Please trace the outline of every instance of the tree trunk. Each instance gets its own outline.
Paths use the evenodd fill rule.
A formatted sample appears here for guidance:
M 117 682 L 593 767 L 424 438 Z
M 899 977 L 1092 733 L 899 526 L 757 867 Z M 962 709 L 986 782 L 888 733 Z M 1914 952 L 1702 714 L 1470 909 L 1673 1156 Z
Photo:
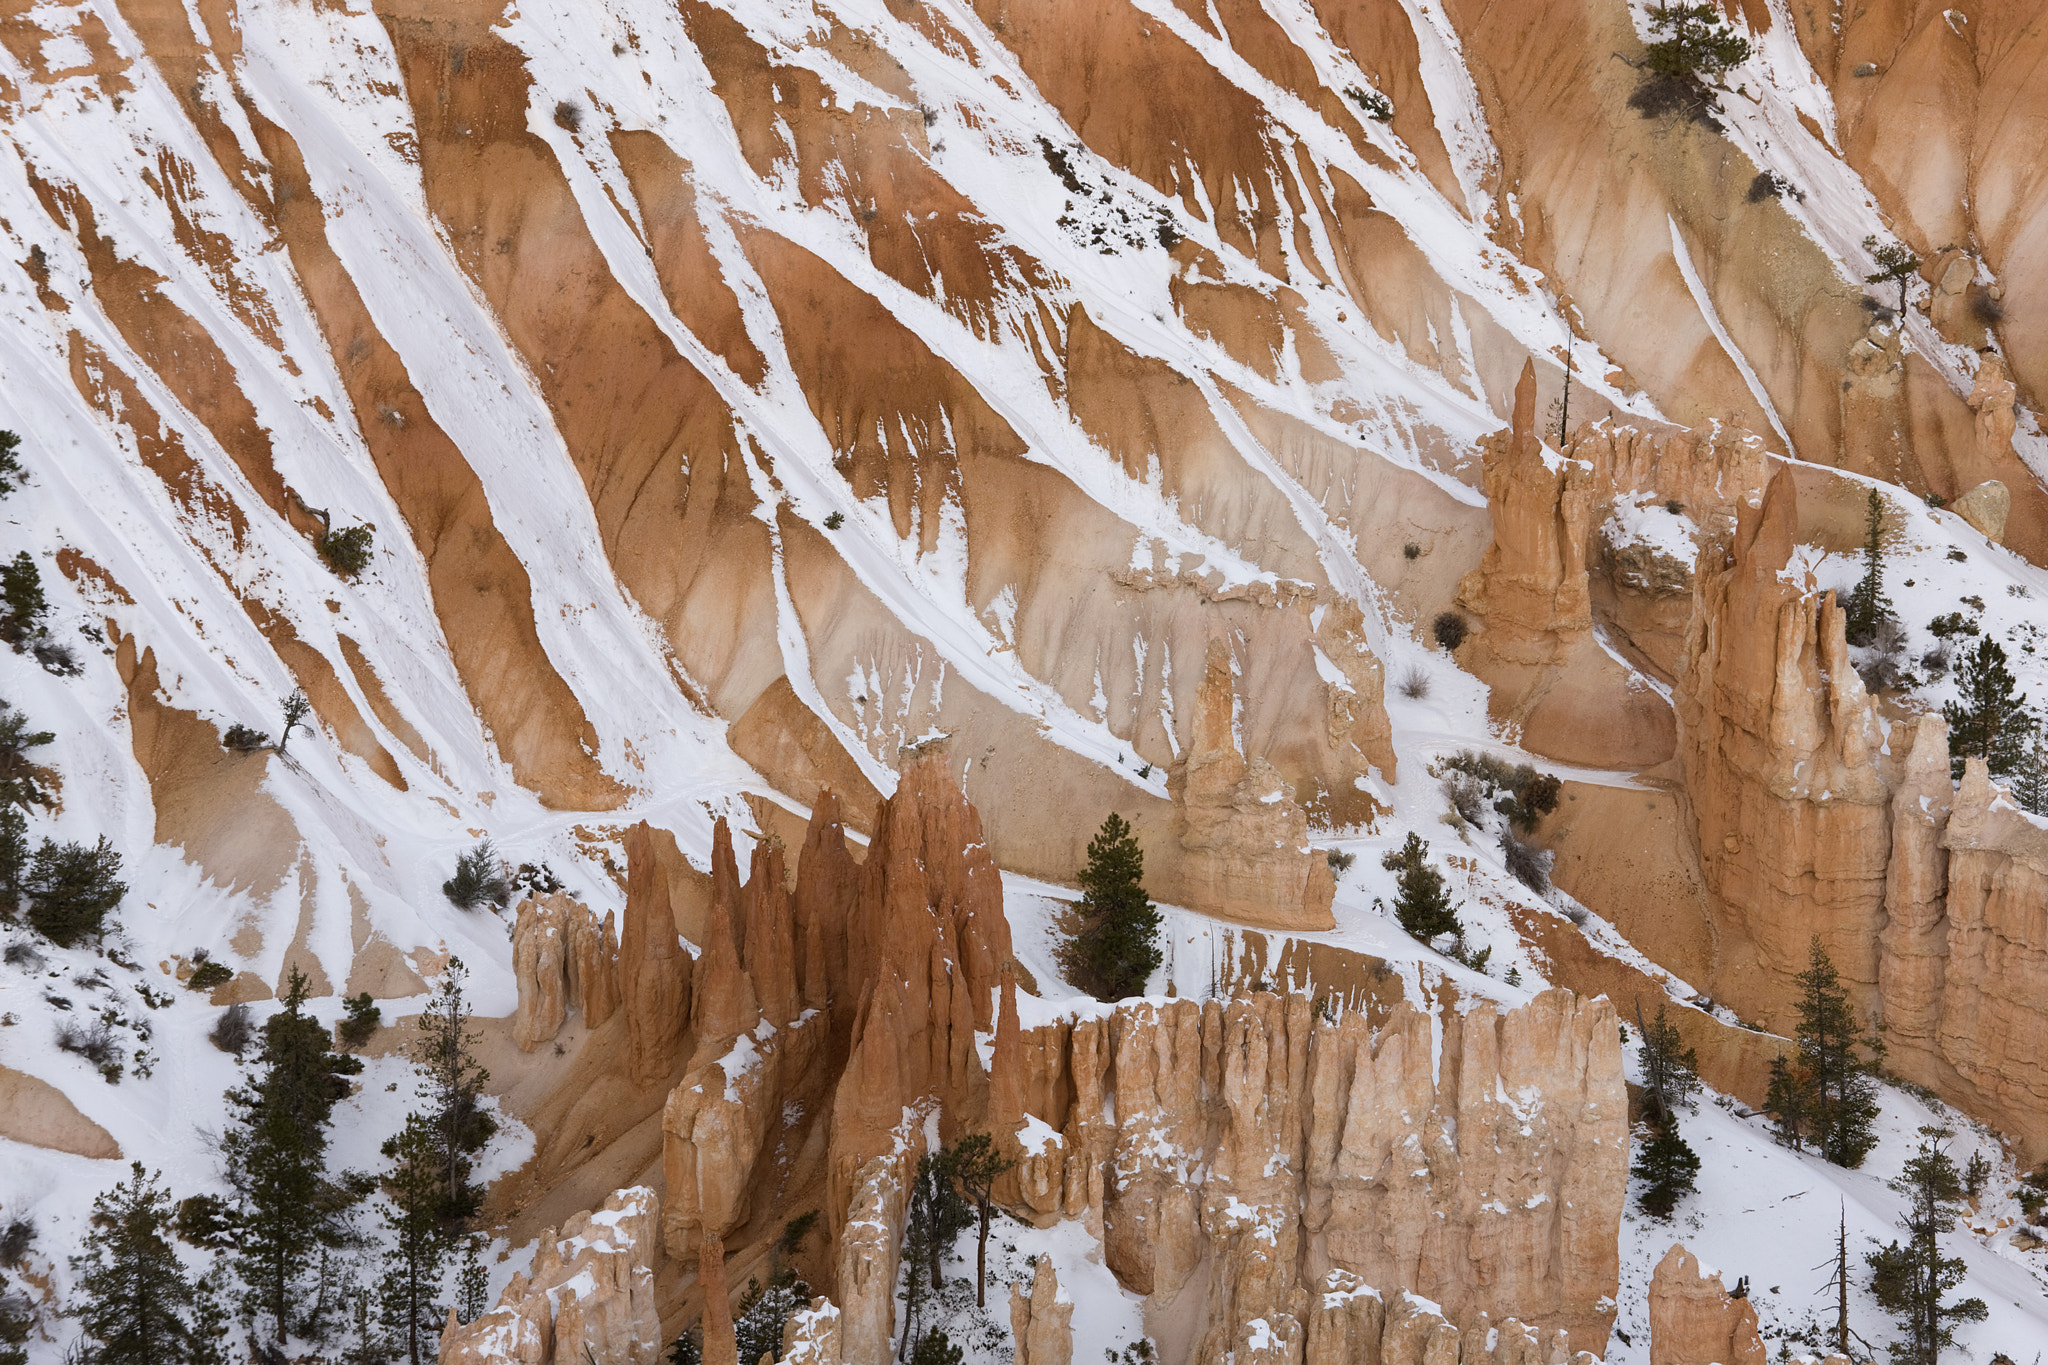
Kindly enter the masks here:
M 989 1229 L 990 1213 L 990 1205 L 987 1199 L 978 1201 L 980 1219 L 977 1258 L 977 1308 L 985 1308 L 985 1281 L 986 1247 Z

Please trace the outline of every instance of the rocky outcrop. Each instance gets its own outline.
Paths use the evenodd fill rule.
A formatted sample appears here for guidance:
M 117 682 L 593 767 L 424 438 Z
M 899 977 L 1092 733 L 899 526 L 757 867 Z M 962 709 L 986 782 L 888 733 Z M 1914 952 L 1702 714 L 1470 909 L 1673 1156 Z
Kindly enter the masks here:
M 1014 1346 L 1013 1365 L 1070 1365 L 1073 1353 L 1073 1301 L 1061 1298 L 1061 1290 L 1051 1257 L 1039 1257 L 1028 1294 L 1021 1283 L 1012 1287 L 1009 1310 Z
M 559 1230 L 543 1233 L 530 1270 L 514 1275 L 495 1307 L 467 1326 L 451 1311 L 440 1341 L 440 1365 L 656 1365 L 665 1350 L 653 1279 L 662 1262 L 658 1241 L 659 1203 L 652 1189 L 636 1187 L 614 1193 L 599 1210 L 578 1214 Z
M 1743 511 L 1725 568 L 1702 575 L 1676 698 L 1686 797 L 1720 951 L 1708 990 L 1746 1016 L 1786 1024 L 1790 978 L 1807 965 L 1809 938 L 1817 935 L 1866 1011 L 1873 1001 L 1892 818 L 1890 793 L 1876 766 L 1885 740 L 1872 702 L 1850 662 L 1843 635 L 1844 616 L 1832 597 L 1784 575 L 1796 538 L 1799 500 L 1789 471 L 1775 476 L 1760 507 Z
M 628 830 L 626 838 L 628 865 L 627 903 L 618 959 L 619 999 L 625 1015 L 630 1073 L 636 1081 L 648 1082 L 669 1074 L 690 1017 L 692 962 L 678 938 L 667 879 L 656 857 L 655 842 L 658 837 L 673 846 L 673 836 L 640 821 Z
M 1674 1244 L 1655 1268 L 1649 1291 L 1649 1365 L 1766 1365 L 1768 1356 L 1760 1337 L 1756 1309 L 1748 1299 L 1731 1297 L 1719 1274 L 1702 1266 L 1682 1244 Z
M 618 950 L 612 913 L 607 912 L 601 924 L 590 908 L 560 892 L 523 899 L 516 912 L 513 934 L 513 965 L 519 997 L 512 1035 L 522 1051 L 532 1052 L 557 1035 L 570 1009 L 581 1008 L 587 1028 L 601 1024 L 618 1008 Z
M 2001 480 L 1988 480 L 1970 489 L 1948 504 L 1949 509 L 1994 543 L 2002 542 L 2012 503 L 2010 491 Z
M 841 1346 L 840 1313 L 828 1298 L 820 1297 L 790 1316 L 784 1327 L 783 1352 L 777 1365 L 840 1365 L 844 1358 Z
M 1430 1297 L 1457 1324 L 1514 1317 L 1591 1345 L 1605 1341 L 1617 1279 L 1616 1242 L 1627 1161 L 1626 1106 L 1613 1008 L 1555 990 L 1504 1014 L 1488 1003 L 1442 1018 L 1441 1060 L 1431 1018 L 1402 1004 L 1377 1032 L 1357 1013 L 1319 1014 L 1304 997 L 1265 994 L 1224 1002 L 1126 1002 L 1108 1016 L 1034 1028 L 1020 1040 L 1024 1077 L 996 1076 L 992 1089 L 1024 1096 L 1023 1200 L 1042 1215 L 1102 1218 L 1106 1263 L 1133 1293 L 1172 1295 L 1208 1261 L 1206 1320 L 1198 1360 L 1247 1349 L 1246 1325 L 1258 1319 L 1282 1339 L 1295 1342 L 1317 1310 L 1305 1285 L 1332 1270 Z
M 899 1271 L 902 1236 L 904 1173 L 899 1160 L 878 1156 L 867 1160 L 855 1173 L 838 1241 L 837 1274 L 840 1349 L 845 1359 L 852 1362 L 881 1361 L 893 1358 L 895 1339 L 895 1289 Z
M 118 1159 L 123 1155 L 120 1145 L 104 1128 L 81 1113 L 66 1094 L 48 1082 L 0 1064 L 0 1138 L 92 1159 Z
M 1169 776 L 1169 790 L 1175 798 L 1183 898 L 1213 914 L 1255 925 L 1311 930 L 1333 928 L 1334 879 L 1324 856 L 1308 844 L 1307 816 L 1277 769 L 1263 758 L 1245 754 L 1236 714 L 1238 664 L 1227 641 L 1210 641 L 1193 734 L 1188 751 Z

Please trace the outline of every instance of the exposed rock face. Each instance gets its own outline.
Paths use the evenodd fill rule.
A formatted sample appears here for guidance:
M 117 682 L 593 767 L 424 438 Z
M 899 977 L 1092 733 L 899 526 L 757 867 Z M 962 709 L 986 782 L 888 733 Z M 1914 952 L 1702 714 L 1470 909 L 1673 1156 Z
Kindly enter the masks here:
M 1313 930 L 1335 927 L 1331 909 L 1336 884 L 1325 858 L 1307 843 L 1307 817 L 1277 769 L 1263 758 L 1243 754 L 1235 708 L 1237 663 L 1227 642 L 1218 638 L 1209 645 L 1193 741 L 1168 782 L 1176 800 L 1184 898 L 1213 913 L 1255 925 Z
M 513 934 L 513 961 L 518 997 L 513 1033 L 515 1043 L 522 1051 L 531 1052 L 557 1035 L 567 1015 L 567 959 L 566 916 L 557 896 L 538 900 L 529 896 L 518 906 Z
M 1791 557 L 1797 508 L 1790 477 L 1781 473 L 1757 513 L 1743 517 L 1726 568 L 1703 576 L 1685 672 L 1677 689 L 1686 795 L 1713 919 L 1715 954 L 1707 988 L 1746 1016 L 1785 1028 L 1791 1020 L 1792 977 L 1808 963 L 1808 938 L 1817 933 L 1867 1021 L 1886 1025 L 1890 1065 L 2020 1138 L 2030 1152 L 2048 1151 L 2048 1089 L 2033 1061 L 2048 1040 L 2039 1011 L 2024 1004 L 2048 977 L 2048 929 L 2019 908 L 2047 888 L 2048 834 L 2003 797 L 1978 766 L 1951 787 L 1946 726 L 1937 715 L 1892 725 L 1888 755 L 1875 707 L 1849 663 L 1839 606 L 1780 573 Z
M 826 1297 L 812 1299 L 808 1306 L 792 1314 L 784 1328 L 783 1352 L 778 1365 L 842 1365 L 840 1312 Z
M 603 1023 L 618 1006 L 618 947 L 610 911 L 600 923 L 590 908 L 558 892 L 524 899 L 518 907 L 513 934 L 513 961 L 519 1001 L 514 1024 L 514 1040 L 523 1051 L 531 1052 L 557 1035 L 570 1008 L 581 1008 L 589 1028 Z
M 495 1307 L 467 1326 L 458 1322 L 452 1309 L 441 1339 L 439 1360 L 445 1365 L 655 1365 L 665 1350 L 653 1278 L 662 1261 L 658 1242 L 659 1202 L 651 1189 L 636 1187 L 614 1193 L 599 1210 L 576 1215 L 556 1233 L 543 1234 L 530 1272 L 515 1275 Z
M 1756 1310 L 1747 1298 L 1737 1299 L 1730 1296 L 1719 1274 L 1706 1270 L 1682 1244 L 1674 1244 L 1657 1266 L 1649 1289 L 1650 1365 L 1766 1365 L 1768 1357 L 1759 1335 Z
M 1172 1294 L 1209 1259 L 1208 1321 L 1197 1358 L 1208 1360 L 1248 1348 L 1247 1325 L 1257 1318 L 1282 1339 L 1297 1342 L 1316 1309 L 1296 1267 L 1315 1280 L 1334 1268 L 1368 1283 L 1397 1284 L 1437 1301 L 1457 1324 L 1512 1315 L 1587 1343 L 1605 1342 L 1618 1275 L 1616 1244 L 1627 1156 L 1625 1101 L 1613 1008 L 1556 990 L 1503 1015 L 1487 1004 L 1444 1018 L 1440 1080 L 1430 1019 L 1403 1004 L 1376 1035 L 1360 1014 L 1324 1019 L 1303 998 L 1260 995 L 1226 1002 L 1124 1003 L 1110 1017 L 1032 1029 L 1019 1043 L 1026 1073 L 1017 1088 L 1034 1123 L 1059 1130 L 1024 1142 L 1023 1198 L 1040 1213 L 1104 1219 L 1106 1263 L 1133 1292 Z
M 1780 576 L 1794 549 L 1798 498 L 1789 473 L 1779 473 L 1758 509 L 1743 509 L 1726 569 L 1702 573 L 1686 661 L 1676 694 L 1687 797 L 1720 948 L 1710 990 L 1747 1016 L 1783 1024 L 1790 979 L 1808 963 L 1808 939 L 1816 934 L 1867 1010 L 1877 978 L 1878 939 L 1890 847 L 1891 795 L 1876 768 L 1883 739 L 1875 708 L 1848 659 L 1841 611 L 1832 598 Z
M 894 1357 L 895 1288 L 901 1261 L 904 1174 L 899 1162 L 886 1157 L 873 1157 L 856 1171 L 838 1245 L 837 1273 L 840 1350 L 849 1362 L 883 1361 Z
M 2011 495 L 2006 485 L 1999 480 L 1989 480 L 1972 488 L 1949 504 L 1949 508 L 1995 544 L 2002 541 L 2011 507 Z
M 1038 1261 L 1028 1295 L 1021 1284 L 1011 1288 L 1010 1313 L 1014 1350 L 1013 1365 L 1070 1365 L 1073 1352 L 1073 1302 L 1060 1298 L 1060 1288 L 1051 1258 L 1045 1256 Z
M 626 841 L 628 861 L 627 906 L 619 950 L 618 976 L 620 1001 L 625 1013 L 631 1073 L 639 1081 L 651 1081 L 670 1073 L 690 1014 L 692 960 L 682 948 L 676 930 L 667 880 L 655 858 L 654 839 L 673 840 L 667 831 L 654 832 L 643 820 L 628 830 Z

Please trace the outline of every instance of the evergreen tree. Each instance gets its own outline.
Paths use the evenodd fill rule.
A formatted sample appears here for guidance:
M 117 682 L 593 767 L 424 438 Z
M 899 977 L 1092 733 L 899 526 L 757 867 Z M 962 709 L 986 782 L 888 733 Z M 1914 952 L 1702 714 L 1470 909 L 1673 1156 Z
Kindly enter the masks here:
M 446 1317 L 445 1307 L 435 1302 L 451 1240 L 444 1228 L 443 1203 L 445 1192 L 442 1153 L 436 1129 L 425 1117 L 410 1114 L 402 1131 L 383 1145 L 383 1153 L 392 1163 L 381 1179 L 388 1204 L 384 1217 L 390 1239 L 385 1272 L 378 1285 L 380 1320 L 401 1359 L 412 1365 L 434 1360 L 438 1335 Z
M 1991 775 L 2006 775 L 2024 760 L 2036 725 L 2023 695 L 2015 695 L 2016 681 L 2007 667 L 2007 656 L 2001 646 L 1987 635 L 1957 661 L 1955 672 L 1958 700 L 1943 704 L 1943 714 L 1948 723 L 1953 778 L 1961 778 L 1967 757 L 1984 757 Z
M 312 709 L 310 701 L 302 690 L 295 690 L 291 695 L 280 699 L 282 726 L 276 750 L 281 757 L 285 753 L 290 736 L 294 730 L 303 724 Z
M 483 1089 L 490 1075 L 477 1061 L 473 1051 L 479 1035 L 469 1026 L 474 1013 L 464 993 L 467 971 L 459 957 L 451 960 L 434 996 L 420 1018 L 413 1059 L 422 1072 L 420 1094 L 427 1104 L 426 1120 L 434 1136 L 441 1182 L 439 1217 L 451 1227 L 460 1227 L 477 1211 L 483 1192 L 471 1179 L 473 1159 L 497 1131 L 497 1121 L 483 1106 Z
M 1715 4 L 1700 4 L 1655 4 L 1649 10 L 1652 32 L 1665 35 L 1648 46 L 1645 64 L 1656 74 L 1667 77 L 1692 78 L 1702 75 L 1716 75 L 1750 57 L 1751 44 L 1730 28 Z
M 1894 1365 L 1937 1365 L 1942 1348 L 1953 1344 L 1953 1322 L 1983 1320 L 1989 1313 L 1984 1301 L 1974 1298 L 1946 1304 L 1943 1298 L 1966 1278 L 1964 1260 L 1942 1255 L 1938 1235 L 1953 1228 L 1962 1211 L 1962 1180 L 1945 1147 L 1952 1130 L 1939 1127 L 1922 1127 L 1920 1148 L 1892 1185 L 1910 1201 L 1897 1224 L 1908 1236 L 1868 1255 L 1872 1291 L 1881 1306 L 1893 1316 L 1903 1336 L 1891 1347 Z
M 2014 800 L 2023 808 L 2035 814 L 2048 814 L 2048 735 L 2037 726 L 2025 752 L 2009 774 L 2009 786 Z
M 52 732 L 33 730 L 28 715 L 0 700 L 0 806 L 25 808 L 35 804 L 49 811 L 55 807 L 49 784 L 55 782 L 51 771 L 32 762 L 29 751 L 51 744 L 55 737 Z
M 32 1324 L 32 1306 L 26 1295 L 12 1289 L 7 1276 L 0 1272 L 0 1365 L 27 1365 L 26 1341 Z M 18 1266 L 18 1259 L 6 1263 Z
M 191 1345 L 188 1365 L 237 1365 L 239 1358 L 233 1349 L 231 1335 L 231 1315 L 222 1295 L 222 1287 L 219 1274 L 211 1270 L 195 1284 L 191 1313 Z
M 1849 644 L 1861 646 L 1871 642 L 1880 621 L 1892 615 L 1891 605 L 1883 590 L 1882 527 L 1884 503 L 1874 487 L 1867 492 L 1866 531 L 1863 549 L 1864 573 L 1850 594 L 1846 607 L 1845 637 Z
M 353 1236 L 348 1211 L 360 1193 L 351 1182 L 334 1183 L 325 1169 L 331 1109 L 348 1092 L 347 1076 L 361 1073 L 361 1060 L 329 1051 L 330 1031 L 303 1011 L 309 983 L 296 968 L 289 977 L 283 1010 L 264 1023 L 257 1075 L 250 1084 L 228 1093 L 234 1123 L 222 1139 L 230 1177 L 242 1198 L 241 1233 L 234 1263 L 245 1290 L 241 1306 L 248 1316 L 269 1319 L 272 1340 L 280 1345 L 299 1327 L 316 1324 L 326 1306 L 324 1251 L 349 1245 Z M 301 1293 L 311 1279 L 313 1294 Z
M 20 907 L 24 880 L 29 864 L 29 852 L 25 818 L 19 809 L 10 804 L 0 806 L 0 920 L 12 922 Z
M 0 565 L 0 640 L 15 646 L 19 650 L 23 644 L 42 632 L 42 618 L 47 614 L 48 606 L 42 588 L 39 570 L 31 556 L 22 550 L 12 560 Z
M 118 905 L 128 889 L 118 876 L 122 859 L 103 835 L 92 848 L 76 842 L 60 844 L 46 838 L 37 850 L 22 881 L 22 891 L 29 904 L 27 917 L 31 926 L 52 942 L 67 948 L 104 932 L 106 916 Z
M 0 430 L 0 499 L 9 496 L 17 486 L 26 481 L 26 471 L 19 458 L 20 437 L 12 430 Z
M 1157 939 L 1161 918 L 1148 899 L 1142 883 L 1143 854 L 1125 819 L 1111 812 L 1088 847 L 1088 863 L 1076 877 L 1085 892 L 1076 909 L 1083 925 L 1070 954 L 1077 984 L 1106 1002 L 1141 993 L 1163 958 Z
M 978 1215 L 979 1229 L 977 1255 L 977 1307 L 985 1307 L 986 1249 L 990 1226 L 993 1186 L 996 1179 L 1016 1166 L 1016 1160 L 1003 1156 L 987 1133 L 964 1136 L 947 1150 L 942 1158 L 944 1172 L 959 1188 Z
M 1401 848 L 1384 855 L 1381 866 L 1396 873 L 1399 893 L 1396 904 L 1396 916 L 1402 928 L 1413 937 L 1426 943 L 1444 934 L 1461 934 L 1461 928 L 1441 875 L 1427 862 L 1428 844 L 1411 831 Z
M 1826 1160 L 1844 1167 L 1857 1167 L 1877 1141 L 1873 1127 L 1878 1108 L 1872 1076 L 1876 1064 L 1857 1055 L 1859 1047 L 1880 1058 L 1883 1045 L 1859 1032 L 1846 992 L 1817 935 L 1811 939 L 1809 968 L 1795 978 L 1799 991 L 1796 1065 L 1774 1062 L 1767 1106 L 1776 1115 L 1781 1135 L 1796 1144 L 1808 1138 Z
M 457 1279 L 456 1305 L 458 1320 L 464 1324 L 474 1323 L 488 1308 L 489 1275 L 478 1257 L 483 1239 L 473 1234 L 465 1240 L 464 1258 Z
M 79 1303 L 71 1310 L 94 1343 L 93 1365 L 182 1365 L 189 1360 L 191 1334 L 182 1315 L 194 1293 L 175 1251 L 166 1238 L 172 1214 L 168 1196 L 139 1161 L 134 1163 L 130 1180 L 96 1197 L 82 1254 L 71 1259 Z
M 937 1178 L 937 1158 L 929 1152 L 922 1155 L 907 1203 L 901 1257 L 905 1279 L 903 1328 L 895 1356 L 900 1363 L 907 1357 L 927 1294 L 939 1288 L 939 1263 L 946 1243 L 939 1230 L 938 1191 L 947 1189 L 947 1183 Z
M 1645 1212 L 1662 1219 L 1670 1218 L 1680 1198 L 1694 1191 L 1700 1166 L 1699 1158 L 1681 1136 L 1675 1119 L 1664 1123 L 1652 1122 L 1647 1125 L 1647 1137 L 1629 1174 L 1647 1184 L 1638 1198 L 1638 1206 Z
M 937 1327 L 933 1327 L 919 1340 L 917 1348 L 911 1359 L 911 1365 L 962 1365 L 964 1351 L 958 1346 L 953 1344 L 947 1334 Z
M 390 1356 L 388 1344 L 382 1335 L 378 1316 L 373 1310 L 372 1295 L 366 1290 L 357 1290 L 351 1298 L 348 1312 L 350 1341 L 342 1356 L 342 1365 L 386 1365 Z
M 1899 285 L 1898 313 L 1902 323 L 1905 313 L 1907 290 L 1911 280 L 1920 268 L 1921 261 L 1907 246 L 1897 242 L 1881 242 L 1873 235 L 1863 239 L 1863 247 L 1872 253 L 1877 270 L 1865 277 L 1865 282 L 1871 284 L 1895 282 Z
M 1636 1012 L 1641 1037 L 1640 1062 L 1653 1120 L 1661 1125 L 1675 1127 L 1677 1108 L 1687 1102 L 1700 1087 L 1696 1049 L 1685 1047 L 1677 1026 L 1669 1018 L 1667 1003 L 1661 1000 L 1654 1021 L 1645 1024 L 1638 1001 Z

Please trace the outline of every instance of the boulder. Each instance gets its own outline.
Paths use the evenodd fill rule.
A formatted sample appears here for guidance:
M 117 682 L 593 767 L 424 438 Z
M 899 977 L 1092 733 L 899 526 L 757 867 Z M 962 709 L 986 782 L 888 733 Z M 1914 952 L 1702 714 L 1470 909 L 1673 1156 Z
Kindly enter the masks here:
M 1976 485 L 1948 504 L 1948 509 L 1959 516 L 1993 543 L 2001 543 L 2013 500 L 2004 482 L 1994 479 Z

